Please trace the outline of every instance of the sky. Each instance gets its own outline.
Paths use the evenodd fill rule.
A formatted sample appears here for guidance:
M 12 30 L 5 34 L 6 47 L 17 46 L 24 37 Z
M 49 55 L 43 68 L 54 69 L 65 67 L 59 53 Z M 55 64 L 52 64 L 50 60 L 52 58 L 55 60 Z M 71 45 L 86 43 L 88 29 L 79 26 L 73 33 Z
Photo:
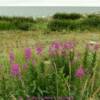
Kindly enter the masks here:
M 0 6 L 100 6 L 100 0 L 0 0 Z

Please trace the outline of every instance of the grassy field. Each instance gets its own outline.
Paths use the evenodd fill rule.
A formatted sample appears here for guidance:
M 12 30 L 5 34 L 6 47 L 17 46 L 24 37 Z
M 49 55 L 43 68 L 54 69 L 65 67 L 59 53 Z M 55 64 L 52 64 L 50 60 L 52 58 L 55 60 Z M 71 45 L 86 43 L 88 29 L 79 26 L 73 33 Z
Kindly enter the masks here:
M 18 48 L 16 47 L 20 48 L 27 47 L 32 47 L 35 43 L 40 42 L 44 44 L 48 44 L 53 41 L 56 40 L 64 41 L 67 40 L 73 40 L 77 41 L 79 45 L 77 46 L 80 48 L 84 48 L 84 45 L 89 42 L 91 41 L 95 41 L 100 42 L 100 32 L 63 32 L 65 33 L 61 32 L 50 32 L 49 34 L 45 34 L 44 31 L 19 31 L 15 30 L 17 31 L 0 31 L 0 45 L 2 45 L 2 48 L 0 48 L 1 51 L 4 50 L 12 48 Z
M 19 21 L 19 18 L 13 18 L 4 17 L 0 17 L 1 22 L 0 25 L 0 30 L 1 28 L 0 35 L 0 100 L 41 100 L 41 98 L 45 98 L 46 97 L 50 100 L 67 100 L 65 99 L 72 100 L 99 100 L 100 96 L 100 72 L 99 74 L 100 68 L 100 36 L 99 25 L 97 20 L 95 21 L 89 20 L 88 26 L 89 30 L 85 28 L 82 23 L 82 27 L 86 29 L 84 30 L 71 30 L 76 24 L 73 20 L 79 19 L 80 17 L 84 18 L 83 16 L 75 14 L 70 15 L 62 14 L 58 18 L 59 14 L 56 14 L 53 19 L 54 23 L 52 24 L 50 18 L 50 21 L 46 19 L 38 19 L 34 21 L 31 17 L 30 19 L 25 18 L 21 18 Z M 54 21 L 55 18 L 59 19 L 64 18 L 62 22 L 60 21 L 59 25 L 55 26 L 55 21 L 59 22 L 58 20 Z M 67 18 L 73 18 L 67 23 L 61 23 Z M 51 26 L 49 27 L 48 28 L 48 23 L 54 26 L 55 31 L 52 31 L 52 27 Z M 66 30 L 67 26 L 69 22 L 71 27 Z M 15 25 L 14 27 L 10 26 L 10 21 L 12 21 L 13 25 Z M 28 22 L 33 26 L 31 27 L 27 26 L 27 22 Z M 92 15 L 92 19 L 97 18 Z M 19 25 L 22 21 L 23 25 Z M 73 15 L 75 17 L 70 17 Z M 2 23 L 5 21 L 7 23 Z M 16 21 L 18 21 L 17 25 Z M 64 28 L 62 27 L 64 24 Z M 56 30 L 60 28 L 60 30 Z
M 35 44 L 41 44 L 45 46 L 44 51 L 45 51 L 43 59 L 48 59 L 48 53 L 47 55 L 48 50 L 48 46 L 54 41 L 63 41 L 61 42 L 68 41 L 75 41 L 77 44 L 76 48 L 76 52 L 80 53 L 83 57 L 85 50 L 86 44 L 90 42 L 91 41 L 95 41 L 99 43 L 100 43 L 100 32 L 83 32 L 79 33 L 69 32 L 71 33 L 65 32 L 52 32 L 48 34 L 45 34 L 44 31 L 19 31 L 15 30 L 17 31 L 0 31 L 0 46 L 1 44 L 0 53 L 0 61 L 2 66 L 8 69 L 9 64 L 8 64 L 9 52 L 13 49 L 15 54 L 17 58 L 17 63 L 18 61 L 22 67 L 22 65 L 21 64 L 25 62 L 20 54 L 21 51 L 22 53 L 25 49 L 26 48 L 30 48 L 34 49 Z M 62 92 L 59 86 L 58 88 L 59 90 L 58 96 L 67 96 L 72 96 L 78 100 L 89 100 L 93 99 L 94 100 L 100 100 L 98 99 L 99 94 L 98 94 L 100 90 L 99 91 L 99 87 L 100 81 L 99 83 L 100 75 L 99 73 L 100 69 L 99 67 L 100 63 L 100 52 L 98 52 L 97 63 L 96 72 L 95 70 L 96 76 L 94 77 L 93 75 L 88 81 L 88 77 L 84 78 L 87 79 L 83 81 L 86 83 L 84 83 L 85 85 L 83 85 L 83 91 L 84 93 L 82 94 L 79 94 L 79 96 L 76 96 L 74 95 L 72 91 L 74 89 L 70 90 L 70 95 L 67 93 L 69 93 L 68 90 L 66 90 L 67 92 L 65 92 L 66 94 L 62 93 L 64 92 L 64 87 L 62 85 Z M 18 92 L 19 90 L 17 92 L 20 94 L 14 93 L 14 92 L 13 89 L 19 88 L 17 87 L 10 87 L 11 89 L 11 91 L 8 90 L 5 90 L 4 93 L 2 94 L 0 98 L 3 100 L 7 100 L 7 98 L 10 98 L 10 100 L 12 99 L 12 100 L 16 98 L 18 99 L 19 96 L 22 96 L 23 100 L 25 99 L 26 95 L 33 96 L 56 96 L 57 94 L 50 92 L 52 94 L 49 94 L 45 95 L 45 93 L 41 94 L 43 91 L 42 91 L 42 87 L 40 87 L 41 91 L 41 92 L 37 92 L 30 94 L 23 94 L 22 92 Z M 11 83 L 13 84 L 12 85 L 16 83 L 16 80 L 18 83 L 18 79 L 14 80 L 12 78 L 12 80 L 9 79 L 12 76 L 8 76 L 10 75 L 6 73 L 2 74 L 0 74 L 1 75 L 1 82 L 3 82 L 5 81 L 5 84 L 8 86 L 6 82 L 6 78 L 8 81 L 7 81 L 9 84 L 9 80 L 10 80 L 10 85 Z M 89 83 L 88 84 L 92 84 L 90 87 L 93 88 L 92 92 L 88 89 L 86 93 L 87 95 L 86 97 L 85 95 L 84 88 L 88 87 L 87 86 L 85 87 L 86 84 L 87 85 L 86 81 L 87 82 L 91 82 Z M 45 60 L 43 62 L 47 63 L 45 66 L 48 66 L 44 69 L 48 71 L 43 74 L 51 73 L 49 72 L 48 72 L 50 65 L 48 65 L 48 63 L 49 60 L 45 61 Z M 76 84 L 75 86 L 77 86 L 78 83 L 75 83 L 79 81 L 77 79 L 76 81 L 72 81 L 71 85 Z M 7 95 L 8 91 L 10 92 L 12 91 L 13 93 L 8 95 Z M 81 90 L 79 90 L 76 92 L 74 91 L 76 95 L 78 95 L 78 94 L 77 93 Z M 38 59 L 40 62 L 41 60 L 41 58 L 40 56 L 39 58 L 35 58 Z M 4 81 L 2 79 L 3 78 L 2 75 L 4 75 Z M 16 84 L 16 85 L 20 86 L 20 83 Z M 21 88 L 23 92 L 23 88 L 21 86 Z M 52 88 L 50 91 L 54 91 Z M 82 95 L 82 99 L 81 99 L 80 95 Z M 2 88 L 0 91 L 2 91 L 3 92 Z M 90 94 L 88 94 L 89 91 L 90 91 Z M 2 85 L 1 83 L 1 87 L 3 87 Z M 51 85 L 47 84 L 50 86 L 53 86 Z M 27 88 L 30 87 L 29 85 Z M 20 55 L 20 59 L 19 56 L 19 54 Z M 59 76 L 61 74 L 60 72 Z M 29 77 L 31 75 L 30 73 Z M 34 87 L 33 85 L 32 89 Z M 8 87 L 7 87 L 8 89 L 10 88 Z M 60 81 L 59 78 L 58 80 Z M 63 84 L 65 83 L 60 83 Z M 82 82 L 81 85 L 82 87 Z M 37 94 L 40 93 L 39 95 Z M 44 87 L 46 87 L 45 85 Z M 97 91 L 97 95 L 96 93 Z M 6 96 L 4 96 L 5 94 Z M 97 83 L 94 83 L 95 82 Z M 93 84 L 93 87 L 92 86 Z M 94 95 L 96 96 L 93 96 Z

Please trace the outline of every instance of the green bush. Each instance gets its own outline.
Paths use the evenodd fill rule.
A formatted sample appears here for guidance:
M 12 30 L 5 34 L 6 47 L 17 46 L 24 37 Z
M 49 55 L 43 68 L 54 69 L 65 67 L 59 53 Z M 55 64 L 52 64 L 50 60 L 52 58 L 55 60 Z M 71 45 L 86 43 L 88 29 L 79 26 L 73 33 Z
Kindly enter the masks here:
M 12 30 L 16 29 L 16 27 L 13 23 L 7 22 L 0 22 L 0 30 L 11 30 L 12 28 Z
M 30 29 L 31 25 L 32 24 L 24 22 L 22 23 L 17 23 L 16 26 L 18 29 L 26 31 Z
M 28 17 L 5 17 L 1 16 L 0 19 L 0 30 L 25 30 L 25 31 L 30 29 L 32 25 L 33 24 L 37 22 L 32 19 L 34 18 Z
M 75 13 L 68 14 L 64 13 L 56 13 L 53 17 L 52 21 L 48 24 L 48 28 L 53 31 L 69 30 L 72 31 L 75 30 L 80 30 L 81 20 L 80 18 L 83 18 L 83 15 Z
M 22 21 L 27 22 L 35 22 L 32 17 L 12 17 L 0 16 L 0 21 L 11 21 L 9 22 L 19 21 L 24 22 Z
M 68 20 L 66 19 L 70 20 L 68 19 L 74 20 L 79 19 L 84 16 L 80 15 L 82 14 L 73 13 L 69 14 L 63 13 L 57 13 L 52 17 L 55 19 L 64 19 Z
M 100 15 L 99 14 L 90 14 L 86 16 L 89 18 L 95 18 L 93 17 L 98 18 L 100 17 Z
M 66 30 L 72 31 L 75 30 L 73 31 L 77 30 L 75 31 L 79 30 L 81 31 L 90 30 L 96 29 L 99 30 L 100 28 L 100 16 L 95 14 L 96 15 L 93 14 L 87 15 L 84 17 L 80 19 L 77 19 L 76 18 L 74 14 L 55 14 L 53 17 L 53 19 L 51 21 L 48 25 L 48 29 L 50 29 L 52 31 L 59 31 Z M 67 17 L 64 15 L 69 15 Z M 76 20 L 71 20 L 75 18 Z M 72 15 L 74 16 L 71 16 Z
M 92 27 L 96 27 L 100 26 L 100 17 L 88 17 L 84 19 L 82 23 L 87 26 Z
M 15 29 L 21 30 L 25 30 L 25 31 L 30 29 L 31 25 L 31 23 L 21 22 L 23 23 L 19 22 L 16 22 L 18 23 L 14 22 L 13 23 L 7 22 L 0 22 L 0 30 L 17 30 Z
M 75 30 L 80 28 L 80 23 L 81 25 L 80 21 L 66 20 L 52 20 L 51 23 L 49 23 L 48 27 L 53 31 L 59 30 L 57 31 L 64 30 Z

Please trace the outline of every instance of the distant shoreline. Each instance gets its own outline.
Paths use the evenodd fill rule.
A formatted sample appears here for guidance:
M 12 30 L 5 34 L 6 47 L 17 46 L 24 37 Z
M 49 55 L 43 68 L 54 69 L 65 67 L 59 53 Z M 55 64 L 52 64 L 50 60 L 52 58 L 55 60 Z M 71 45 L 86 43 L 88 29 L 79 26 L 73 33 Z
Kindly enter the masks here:
M 35 7 L 29 6 L 31 7 L 24 7 L 26 6 L 22 7 L 23 6 L 15 7 L 9 7 L 3 6 L 5 7 L 0 7 L 0 16 L 16 16 L 21 17 L 19 16 L 24 17 L 35 17 L 33 18 L 40 17 L 46 17 L 51 16 L 56 13 L 60 12 L 61 13 L 79 13 L 84 14 L 87 13 L 85 14 L 96 13 L 100 13 L 100 7 L 54 7 L 56 6 L 50 7 L 45 6 L 43 7 Z

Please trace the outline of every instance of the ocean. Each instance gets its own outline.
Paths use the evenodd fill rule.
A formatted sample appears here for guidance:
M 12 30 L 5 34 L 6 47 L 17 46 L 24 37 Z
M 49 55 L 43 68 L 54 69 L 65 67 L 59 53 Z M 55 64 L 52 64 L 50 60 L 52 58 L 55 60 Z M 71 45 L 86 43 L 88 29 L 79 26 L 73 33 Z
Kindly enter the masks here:
M 0 16 L 20 16 L 31 17 L 29 16 L 34 17 L 44 17 L 51 16 L 56 13 L 58 12 L 65 13 L 84 13 L 82 14 L 86 13 L 90 14 L 88 13 L 100 13 L 100 7 L 68 7 L 70 6 L 66 7 L 60 7 L 62 6 L 58 7 L 54 6 L 50 7 L 49 5 L 49 7 L 47 6 L 39 7 L 41 6 L 36 7 L 38 6 L 32 7 L 34 6 L 28 6 L 30 7 L 26 6 L 11 6 L 5 7 L 7 6 L 3 7 L 5 6 L 1 7 L 0 8 Z

